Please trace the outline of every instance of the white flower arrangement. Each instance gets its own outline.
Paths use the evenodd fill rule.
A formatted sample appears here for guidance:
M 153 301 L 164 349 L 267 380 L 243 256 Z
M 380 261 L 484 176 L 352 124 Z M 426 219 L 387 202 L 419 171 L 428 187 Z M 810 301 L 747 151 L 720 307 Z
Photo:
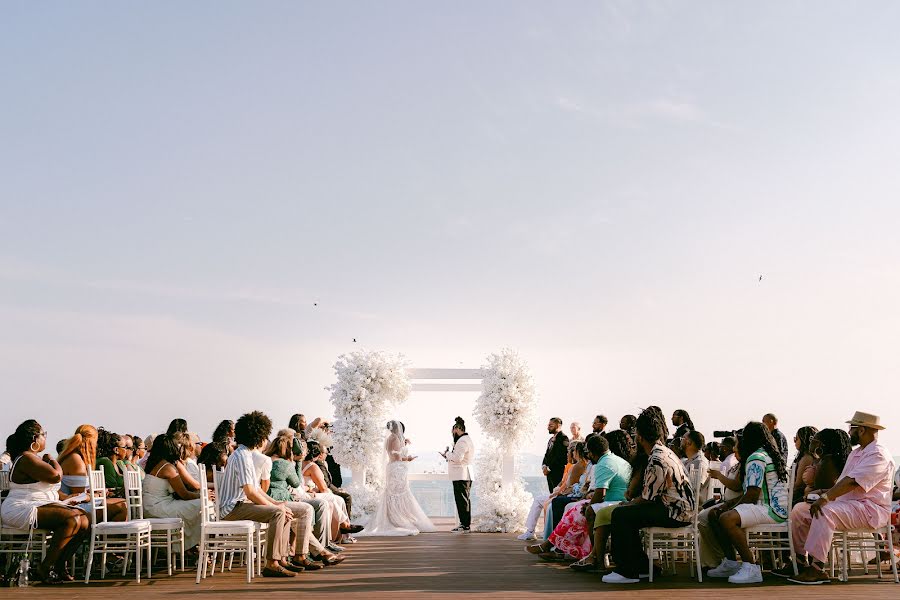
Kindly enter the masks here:
M 406 370 L 408 364 L 404 356 L 372 351 L 358 351 L 340 356 L 334 366 L 337 381 L 326 389 L 331 392 L 330 400 L 334 408 L 335 419 L 333 424 L 332 435 L 334 443 L 333 454 L 336 461 L 358 473 L 364 473 L 368 470 L 364 485 L 362 481 L 352 481 L 347 490 L 353 495 L 354 507 L 362 517 L 361 522 L 376 508 L 382 486 L 383 470 L 374 467 L 382 464 L 384 428 L 390 409 L 407 399 L 411 386 Z
M 478 501 L 474 516 L 473 525 L 476 531 L 495 532 L 520 531 L 524 525 L 532 498 L 525 490 L 521 478 L 516 474 L 511 482 L 504 483 L 502 479 L 503 456 L 516 455 L 522 445 L 530 439 L 537 424 L 535 388 L 527 363 L 512 349 L 504 349 L 499 353 L 490 355 L 483 370 L 483 390 L 475 405 L 474 414 L 478 423 L 487 437 L 487 446 L 480 451 L 476 460 L 478 477 L 474 484 Z
M 496 442 L 488 438 L 476 458 L 476 470 L 477 476 L 473 484 L 473 495 L 476 499 L 472 525 L 474 530 L 480 532 L 495 533 L 500 532 L 505 533 L 522 531 L 533 498 L 525 489 L 520 477 L 515 477 L 511 483 L 503 483 L 502 478 L 502 455 Z

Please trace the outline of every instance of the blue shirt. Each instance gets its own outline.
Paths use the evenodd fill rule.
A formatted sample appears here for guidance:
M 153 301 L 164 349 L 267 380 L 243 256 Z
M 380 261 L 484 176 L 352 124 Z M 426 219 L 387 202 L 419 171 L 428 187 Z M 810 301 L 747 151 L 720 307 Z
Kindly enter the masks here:
M 259 486 L 251 451 L 245 445 L 239 445 L 228 459 L 224 473 L 220 482 L 220 489 L 216 490 L 220 504 L 220 514 L 223 518 L 233 510 L 238 503 L 248 500 L 243 488 L 246 485 Z
M 624 501 L 632 471 L 630 464 L 622 458 L 608 451 L 599 460 L 594 467 L 593 485 L 595 489 L 606 489 L 604 502 L 611 502 Z

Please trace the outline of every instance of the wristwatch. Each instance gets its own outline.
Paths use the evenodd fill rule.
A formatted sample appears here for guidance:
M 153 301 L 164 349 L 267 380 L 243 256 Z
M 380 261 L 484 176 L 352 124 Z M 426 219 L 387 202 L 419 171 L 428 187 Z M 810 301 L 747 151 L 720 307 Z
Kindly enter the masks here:
M 824 499 L 827 503 L 828 501 L 829 503 L 830 499 L 827 494 L 828 493 L 823 493 L 820 497 L 820 499 Z

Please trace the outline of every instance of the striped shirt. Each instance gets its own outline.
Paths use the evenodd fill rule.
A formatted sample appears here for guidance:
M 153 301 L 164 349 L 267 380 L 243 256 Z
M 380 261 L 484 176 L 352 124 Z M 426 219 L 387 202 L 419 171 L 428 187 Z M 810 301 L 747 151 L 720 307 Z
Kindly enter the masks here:
M 247 501 L 247 497 L 242 486 L 250 485 L 258 488 L 259 482 L 255 469 L 252 453 L 245 445 L 239 445 L 229 458 L 219 487 L 216 492 L 220 500 L 220 511 L 223 518 L 233 510 L 239 503 Z

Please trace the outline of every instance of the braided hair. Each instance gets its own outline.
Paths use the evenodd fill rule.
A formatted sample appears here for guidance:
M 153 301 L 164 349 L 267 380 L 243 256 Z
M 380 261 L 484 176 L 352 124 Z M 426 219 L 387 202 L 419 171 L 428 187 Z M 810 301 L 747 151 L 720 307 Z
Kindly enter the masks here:
M 797 464 L 805 455 L 810 454 L 810 444 L 813 438 L 818 434 L 819 430 L 813 426 L 804 426 L 799 429 L 796 434 L 800 444 L 799 450 L 793 462 Z
M 814 436 L 821 443 L 821 456 L 830 456 L 834 462 L 837 470 L 842 470 L 852 449 L 852 445 L 848 433 L 841 429 L 823 429 Z
M 781 454 L 778 444 L 766 426 L 760 422 L 749 422 L 743 429 L 743 434 L 738 440 L 741 465 L 740 472 L 743 476 L 748 458 L 755 452 L 761 449 L 767 453 L 772 461 L 779 480 L 783 482 L 787 481 L 788 475 L 785 463 L 785 459 Z
M 659 429 L 659 436 L 657 439 L 664 441 L 669 438 L 669 432 L 666 418 L 660 407 L 654 405 L 648 407 L 641 412 L 635 423 L 636 430 L 640 431 L 638 424 L 642 416 L 646 418 L 651 418 Z
M 694 430 L 695 428 L 693 423 L 687 411 L 683 409 L 678 409 L 674 411 L 674 414 L 682 418 L 683 422 L 687 426 L 689 430 Z
M 629 434 L 622 430 L 616 430 L 607 434 L 606 438 L 611 452 L 629 462 L 632 460 L 634 453 L 634 445 Z

